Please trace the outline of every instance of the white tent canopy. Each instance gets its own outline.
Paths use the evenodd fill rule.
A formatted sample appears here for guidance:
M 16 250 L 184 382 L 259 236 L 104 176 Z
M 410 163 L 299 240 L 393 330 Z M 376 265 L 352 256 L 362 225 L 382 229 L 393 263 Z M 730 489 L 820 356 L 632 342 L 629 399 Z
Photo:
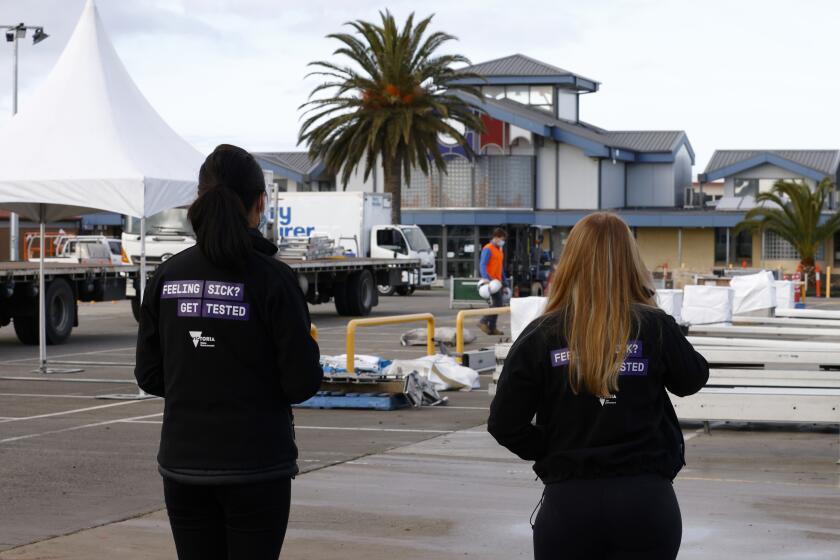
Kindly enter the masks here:
M 30 219 L 52 221 L 76 215 L 85 210 L 108 211 L 145 218 L 166 209 L 189 204 L 195 197 L 198 170 L 203 160 L 202 155 L 169 127 L 154 110 L 136 86 L 120 60 L 102 24 L 93 0 L 88 0 L 74 32 L 54 68 L 42 86 L 0 133 L 0 206 L 17 212 Z
M 90 211 L 110 211 L 141 218 L 140 295 L 145 285 L 145 218 L 166 209 L 189 204 L 195 198 L 198 170 L 204 158 L 166 124 L 145 99 L 123 66 L 102 24 L 93 0 L 88 0 L 71 38 L 44 84 L 0 133 L 0 206 L 19 213 L 40 223 L 39 303 L 38 316 L 41 372 L 47 373 L 45 321 L 46 316 L 44 256 L 45 223 Z

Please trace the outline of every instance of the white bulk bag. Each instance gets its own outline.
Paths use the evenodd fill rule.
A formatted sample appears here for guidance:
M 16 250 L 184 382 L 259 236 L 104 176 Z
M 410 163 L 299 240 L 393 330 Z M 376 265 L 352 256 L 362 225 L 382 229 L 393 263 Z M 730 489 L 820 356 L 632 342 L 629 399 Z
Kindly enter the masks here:
M 734 299 L 734 291 L 731 287 L 696 285 L 687 285 L 684 289 L 681 315 L 685 324 L 694 325 L 731 322 Z
M 668 314 L 672 316 L 678 323 L 682 323 L 683 290 L 674 289 L 657 289 L 655 295 L 657 305 Z
M 775 308 L 776 300 L 774 283 L 775 279 L 772 273 L 768 271 L 762 271 L 755 274 L 735 276 L 730 280 L 730 287 L 734 290 L 733 313 L 736 315 L 759 310 Z
M 796 284 L 794 281 L 786 280 L 776 281 L 774 283 L 776 297 L 775 298 L 775 305 L 776 309 L 791 309 L 795 307 L 795 296 Z
M 513 298 L 510 300 L 511 314 L 511 331 L 512 341 L 516 339 L 526 326 L 543 313 L 547 302 L 547 298 L 540 296 L 530 296 L 532 297 Z
M 429 380 L 438 391 L 454 390 L 469 391 L 480 387 L 478 372 L 472 369 L 457 363 L 453 357 L 437 354 L 433 356 L 426 356 L 412 360 L 394 360 L 384 372 L 390 375 L 405 375 L 414 372 Z

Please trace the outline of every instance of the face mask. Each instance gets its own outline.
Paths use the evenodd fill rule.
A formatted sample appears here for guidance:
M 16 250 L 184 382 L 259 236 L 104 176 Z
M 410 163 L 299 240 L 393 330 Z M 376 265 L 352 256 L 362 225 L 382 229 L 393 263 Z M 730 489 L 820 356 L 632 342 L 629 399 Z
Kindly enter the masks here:
M 258 227 L 259 230 L 262 231 L 266 228 L 268 221 L 267 217 L 265 213 L 261 213 L 260 215 L 260 219 Z
M 505 241 L 506 240 L 502 239 L 498 241 L 497 244 L 498 247 L 501 248 L 505 246 Z

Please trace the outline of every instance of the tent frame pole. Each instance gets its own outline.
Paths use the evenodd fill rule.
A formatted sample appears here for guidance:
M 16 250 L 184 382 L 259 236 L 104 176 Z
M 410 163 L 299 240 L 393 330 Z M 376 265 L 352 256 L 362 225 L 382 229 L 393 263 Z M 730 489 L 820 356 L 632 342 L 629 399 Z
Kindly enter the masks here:
M 140 222 L 140 268 L 139 272 L 140 276 L 139 282 L 140 294 L 139 292 L 140 300 L 141 305 L 145 294 L 146 282 L 146 217 L 142 216 Z
M 39 364 L 37 372 L 43 374 L 66 374 L 83 372 L 84 370 L 80 368 L 65 368 L 57 369 L 48 367 L 46 349 L 47 340 L 46 337 L 46 286 L 45 275 L 46 225 L 46 205 L 42 204 L 39 207 L 39 231 L 40 235 L 39 248 L 39 267 L 38 310 Z
M 39 253 L 39 287 L 38 291 L 39 303 L 38 309 L 39 317 L 38 323 L 39 335 L 39 371 L 42 373 L 47 373 L 46 340 L 46 312 L 45 307 L 46 303 L 45 292 L 45 247 L 46 223 L 45 208 L 43 204 L 39 207 L 39 226 L 40 230 Z

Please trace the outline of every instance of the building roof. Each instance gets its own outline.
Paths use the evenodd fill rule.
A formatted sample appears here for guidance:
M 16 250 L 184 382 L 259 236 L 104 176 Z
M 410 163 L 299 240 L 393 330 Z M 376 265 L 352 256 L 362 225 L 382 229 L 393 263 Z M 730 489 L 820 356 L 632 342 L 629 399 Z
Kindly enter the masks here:
M 815 180 L 820 180 L 826 176 L 836 178 L 840 164 L 840 150 L 716 150 L 700 177 L 700 181 L 710 181 L 728 176 L 767 163 L 798 173 Z
M 675 131 L 622 131 L 604 132 L 608 142 L 612 145 L 640 152 L 668 152 L 674 149 L 678 145 L 685 133 L 682 131 Z
M 521 54 L 516 54 L 484 62 L 460 69 L 459 72 L 479 75 L 482 79 L 466 79 L 461 82 L 475 85 L 513 83 L 544 83 L 565 84 L 574 88 L 589 91 L 596 91 L 599 86 L 598 82 L 567 70 L 545 63 Z
M 256 152 L 252 154 L 266 170 L 268 169 L 279 175 L 298 182 L 308 182 L 314 179 L 318 180 L 325 170 L 320 158 L 312 159 L 307 151 L 290 151 L 288 152 Z
M 480 100 L 473 96 L 462 92 L 455 94 L 477 105 L 491 116 L 523 128 L 541 136 L 579 146 L 589 155 L 596 157 L 608 157 L 627 161 L 670 162 L 681 146 L 685 145 L 693 162 L 694 152 L 684 131 L 610 131 L 582 122 L 577 123 L 556 118 L 545 111 L 527 106 L 511 100 L 484 98 Z
M 303 174 L 307 173 L 314 167 L 317 162 L 310 157 L 307 151 L 299 151 L 297 152 L 259 152 L 253 153 L 254 157 L 268 161 L 277 165 L 280 165 Z

